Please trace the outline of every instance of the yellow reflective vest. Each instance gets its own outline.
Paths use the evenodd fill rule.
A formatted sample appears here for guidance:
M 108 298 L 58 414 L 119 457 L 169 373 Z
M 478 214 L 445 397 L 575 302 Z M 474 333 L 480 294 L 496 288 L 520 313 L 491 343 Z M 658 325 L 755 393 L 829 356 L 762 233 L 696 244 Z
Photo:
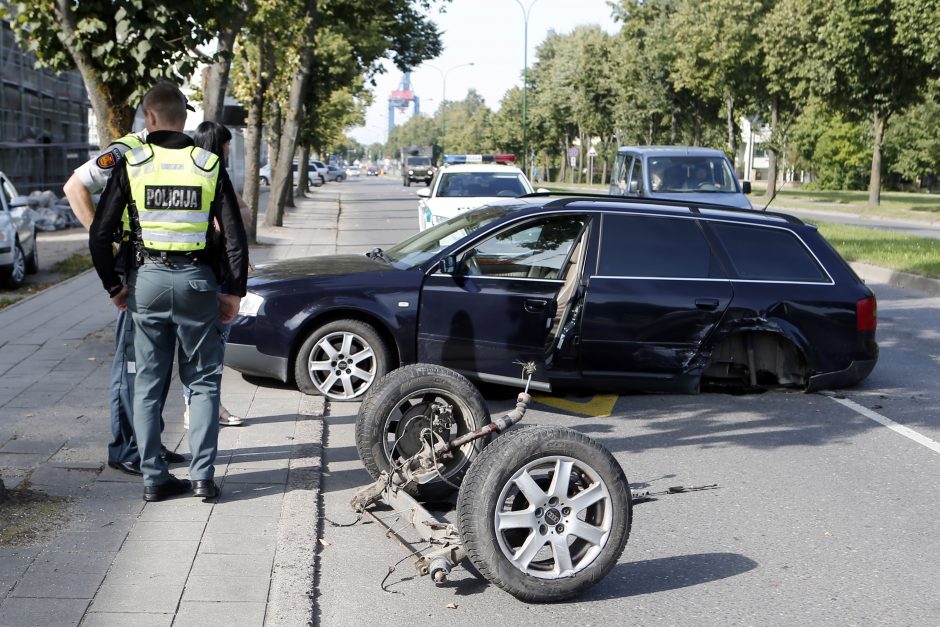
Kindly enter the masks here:
M 143 141 L 134 133 L 129 133 L 111 143 L 119 143 L 125 146 L 131 150 L 141 147 L 143 145 Z M 125 234 L 130 231 L 130 225 L 127 207 L 126 206 L 122 218 L 122 227 Z M 126 240 L 126 234 L 124 238 Z
M 191 252 L 206 249 L 210 216 L 210 206 L 215 198 L 220 168 L 218 155 L 197 147 L 171 149 L 149 144 L 144 144 L 126 154 L 127 172 L 132 201 L 131 210 L 135 212 L 139 225 L 138 237 L 146 250 L 158 252 Z

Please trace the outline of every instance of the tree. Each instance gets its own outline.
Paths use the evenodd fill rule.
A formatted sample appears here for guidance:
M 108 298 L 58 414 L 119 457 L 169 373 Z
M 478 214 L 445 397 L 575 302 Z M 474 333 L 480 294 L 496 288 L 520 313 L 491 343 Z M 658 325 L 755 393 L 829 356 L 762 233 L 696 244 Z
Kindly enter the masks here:
M 99 140 L 104 145 L 131 130 L 135 110 L 144 92 L 158 79 L 165 78 L 180 82 L 182 77 L 190 76 L 202 56 L 196 49 L 212 37 L 204 26 L 207 14 L 216 8 L 216 2 L 179 3 L 170 1 L 112 0 L 27 0 L 7 3 L 0 7 L 0 18 L 9 20 L 20 45 L 34 53 L 40 65 L 59 71 L 77 68 L 81 75 L 97 119 Z
M 924 87 L 939 69 L 923 55 L 924 47 L 916 43 L 926 28 L 922 18 L 918 20 L 905 13 L 906 21 L 899 23 L 894 0 L 826 0 L 826 18 L 820 29 L 812 57 L 815 61 L 814 90 L 835 108 L 857 119 L 868 117 L 872 130 L 872 152 L 869 182 L 869 205 L 876 206 L 880 204 L 882 164 L 882 146 L 886 127 L 890 118 L 918 100 Z
M 766 9 L 762 3 L 748 0 L 704 0 L 700 2 L 691 1 L 682 3 L 673 18 L 674 44 L 677 50 L 676 64 L 672 78 L 677 89 L 686 89 L 704 99 L 722 102 L 726 111 L 727 145 L 731 157 L 736 159 L 738 143 L 737 110 L 754 102 L 759 89 L 763 59 L 759 33 L 752 25 L 759 23 Z
M 255 0 L 240 0 L 236 1 L 220 3 L 210 16 L 207 27 L 211 32 L 217 32 L 218 48 L 214 61 L 206 68 L 203 89 L 204 120 L 221 122 L 225 95 L 228 88 L 230 70 L 234 54 L 235 39 L 255 9 Z
M 914 105 L 896 118 L 891 127 L 887 129 L 885 137 L 885 151 L 889 165 L 888 170 L 913 183 L 916 188 L 932 187 L 934 182 L 940 179 L 940 81 L 935 81 L 928 89 L 924 102 Z

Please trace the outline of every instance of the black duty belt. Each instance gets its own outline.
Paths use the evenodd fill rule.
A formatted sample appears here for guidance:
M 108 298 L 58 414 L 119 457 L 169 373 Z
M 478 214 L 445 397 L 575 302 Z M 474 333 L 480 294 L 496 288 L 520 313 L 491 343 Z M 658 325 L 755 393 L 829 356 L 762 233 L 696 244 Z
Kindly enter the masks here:
M 144 249 L 143 254 L 143 262 L 163 265 L 167 267 L 177 267 L 197 264 L 202 262 L 202 257 L 195 253 L 179 253 L 159 251 L 152 251 Z

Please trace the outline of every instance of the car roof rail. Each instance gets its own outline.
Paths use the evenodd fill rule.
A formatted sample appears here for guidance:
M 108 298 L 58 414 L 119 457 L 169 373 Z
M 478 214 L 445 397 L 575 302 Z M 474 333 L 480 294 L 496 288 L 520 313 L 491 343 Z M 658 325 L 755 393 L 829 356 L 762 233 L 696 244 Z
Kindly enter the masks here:
M 725 212 L 758 220 L 765 219 L 769 221 L 782 221 L 792 224 L 801 225 L 805 224 L 802 220 L 789 214 L 733 207 L 726 205 L 698 202 L 686 202 L 670 199 L 657 199 L 633 197 L 613 196 L 600 193 L 589 193 L 569 191 L 559 192 L 536 192 L 524 195 L 518 198 L 545 198 L 555 196 L 561 197 L 546 204 L 546 206 L 557 207 L 566 206 L 580 200 L 601 200 L 615 204 L 636 205 L 640 208 L 654 209 L 658 207 L 685 209 L 695 215 L 707 216 Z

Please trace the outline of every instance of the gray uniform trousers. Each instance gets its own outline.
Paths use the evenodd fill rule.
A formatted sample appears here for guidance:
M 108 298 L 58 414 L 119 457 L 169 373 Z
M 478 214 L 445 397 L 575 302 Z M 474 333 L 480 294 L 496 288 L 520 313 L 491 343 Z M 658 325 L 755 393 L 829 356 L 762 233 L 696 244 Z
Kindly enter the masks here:
M 190 413 L 189 443 L 192 456 L 189 475 L 193 481 L 214 479 L 214 465 L 218 444 L 219 389 L 221 377 L 223 352 L 222 333 L 217 296 L 217 281 L 210 267 L 201 263 L 194 263 L 183 257 L 173 256 L 171 264 L 147 262 L 130 275 L 128 307 L 133 319 L 136 372 L 133 399 L 133 424 L 140 454 L 145 486 L 160 485 L 168 480 L 167 464 L 160 455 L 161 396 L 172 371 L 174 349 L 178 346 L 179 379 L 192 390 Z

